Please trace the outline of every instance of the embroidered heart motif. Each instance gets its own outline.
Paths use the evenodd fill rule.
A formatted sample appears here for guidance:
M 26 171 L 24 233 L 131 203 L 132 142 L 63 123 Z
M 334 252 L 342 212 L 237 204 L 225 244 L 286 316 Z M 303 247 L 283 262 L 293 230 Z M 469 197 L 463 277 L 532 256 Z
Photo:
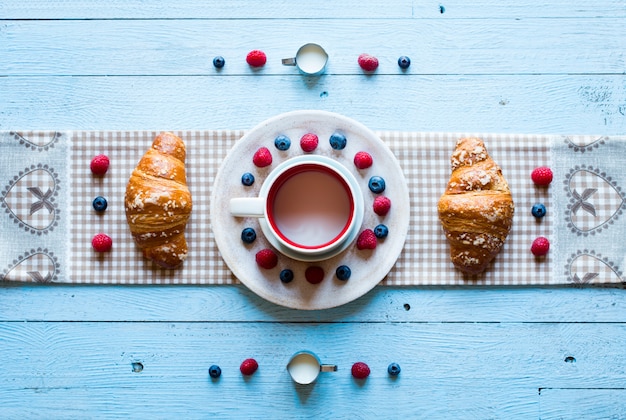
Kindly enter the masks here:
M 60 138 L 62 134 L 58 132 L 46 133 L 41 132 L 33 133 L 29 134 L 27 139 L 25 135 L 19 132 L 10 132 L 9 134 L 17 141 L 22 145 L 28 148 L 36 149 L 40 151 L 48 150 L 49 148 L 54 147 L 54 145 Z
M 57 174 L 46 165 L 38 164 L 26 169 L 13 178 L 2 192 L 2 205 L 13 220 L 28 232 L 38 234 L 47 233 L 57 227 L 60 210 L 56 200 L 59 188 L 59 179 Z
M 38 248 L 38 250 L 32 249 L 24 255 L 18 257 L 6 271 L 2 275 L 2 280 L 9 281 L 32 282 L 49 283 L 57 280 L 59 272 L 59 265 L 56 258 L 53 253 L 45 249 Z
M 622 272 L 611 262 L 592 251 L 583 250 L 572 255 L 568 262 L 567 268 L 568 281 L 575 284 L 586 284 L 595 283 L 599 284 L 608 283 L 620 283 L 624 281 L 622 277 Z
M 608 228 L 622 214 L 625 204 L 621 188 L 605 173 L 596 168 L 581 166 L 571 170 L 567 178 L 565 189 L 569 198 L 566 215 L 570 229 L 580 235 L 594 234 Z
M 605 144 L 609 137 L 605 136 L 600 137 L 594 136 L 569 136 L 565 138 L 565 142 L 567 143 L 569 148 L 573 149 L 575 152 L 579 152 L 584 153 L 588 151 L 592 151 L 594 148 L 598 148 L 601 145 Z

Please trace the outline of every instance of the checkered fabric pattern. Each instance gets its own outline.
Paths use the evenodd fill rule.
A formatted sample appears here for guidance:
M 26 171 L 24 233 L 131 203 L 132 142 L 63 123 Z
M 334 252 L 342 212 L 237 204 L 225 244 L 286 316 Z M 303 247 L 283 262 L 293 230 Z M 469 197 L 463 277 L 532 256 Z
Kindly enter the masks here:
M 537 260 L 528 250 L 536 236 L 545 236 L 558 241 L 555 222 L 561 215 L 550 216 L 551 209 L 565 207 L 568 203 L 554 204 L 555 191 L 562 191 L 562 179 L 568 178 L 571 188 L 581 192 L 591 189 L 600 191 L 593 202 L 600 217 L 613 208 L 623 211 L 624 203 L 622 191 L 611 185 L 612 193 L 603 198 L 607 176 L 584 179 L 584 171 L 566 173 L 569 166 L 556 166 L 559 178 L 549 189 L 536 187 L 530 179 L 530 173 L 537 165 L 553 166 L 555 140 L 554 136 L 528 135 L 500 135 L 488 133 L 432 133 L 381 131 L 376 132 L 397 157 L 408 183 L 411 211 L 410 226 L 404 249 L 382 285 L 539 285 L 576 283 L 578 279 L 598 277 L 593 266 L 600 265 L 613 282 L 621 282 L 623 277 L 618 259 L 609 260 L 582 249 L 567 255 L 573 274 L 563 276 L 563 267 L 554 267 L 554 253 Z M 50 182 L 44 168 L 34 167 L 31 181 L 39 188 L 29 191 L 26 198 L 14 194 L 19 176 L 0 167 L 1 182 L 6 183 L 2 198 L 6 214 L 13 212 L 27 217 L 33 205 L 40 209 L 28 224 L 39 227 L 49 222 L 46 204 L 51 201 L 69 222 L 65 238 L 54 241 L 59 248 L 68 247 L 68 258 L 58 258 L 50 242 L 43 250 L 35 244 L 31 247 L 18 250 L 5 250 L 11 255 L 1 268 L 4 280 L 24 280 L 11 276 L 39 261 L 42 273 L 34 280 L 49 279 L 60 282 L 118 284 L 233 284 L 238 282 L 222 259 L 211 232 L 209 212 L 214 177 L 222 161 L 233 145 L 245 131 L 175 131 L 187 144 L 187 178 L 195 203 L 186 234 L 191 254 L 180 269 L 174 270 L 156 269 L 143 258 L 133 242 L 126 222 L 123 203 L 125 190 L 130 174 L 157 134 L 157 131 L 76 131 L 64 136 L 70 145 L 68 153 L 61 147 L 63 134 L 56 141 L 56 151 L 65 153 L 69 162 L 66 175 L 52 170 L 51 179 L 56 179 L 68 194 L 66 203 L 49 191 Z M 516 209 L 513 227 L 505 246 L 490 268 L 478 278 L 466 277 L 452 267 L 449 257 L 448 245 L 438 220 L 436 204 L 448 181 L 450 174 L 449 159 L 457 140 L 464 136 L 477 136 L 483 139 L 492 158 L 500 165 L 512 191 Z M 99 231 L 111 235 L 114 243 L 112 252 L 100 254 L 93 252 L 90 239 Z M 29 133 L 30 138 L 20 145 L 37 154 L 45 148 L 53 133 Z M 105 177 L 91 175 L 88 163 L 100 152 L 110 157 L 111 165 Z M 595 138 L 581 137 L 567 142 L 570 151 L 595 151 Z M 537 202 L 544 203 L 550 215 L 538 222 L 531 214 L 530 209 Z M 108 209 L 101 214 L 93 210 L 92 199 L 100 195 L 108 199 Z M 590 210 L 571 213 L 581 230 L 589 223 Z M 16 135 L 4 133 L 9 143 L 21 141 Z M 590 167 L 590 172 L 601 175 L 601 168 Z M 28 237 L 36 242 L 37 234 Z

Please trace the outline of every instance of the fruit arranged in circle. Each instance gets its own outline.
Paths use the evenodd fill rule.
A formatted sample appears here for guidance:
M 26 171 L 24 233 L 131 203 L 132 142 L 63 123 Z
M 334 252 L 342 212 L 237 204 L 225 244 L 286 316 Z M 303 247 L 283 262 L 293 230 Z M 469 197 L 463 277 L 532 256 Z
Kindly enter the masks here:
M 208 371 L 211 378 L 216 379 L 220 377 L 222 372 L 220 367 L 216 365 L 211 365 Z
M 370 374 L 370 369 L 368 365 L 366 363 L 362 362 L 357 362 L 352 365 L 351 372 L 352 376 L 357 379 L 366 379 Z
M 267 269 L 271 269 L 275 267 L 278 263 L 278 257 L 275 252 L 270 249 L 266 248 L 259 251 L 255 254 L 255 259 L 258 265 L 262 268 Z
M 390 363 L 387 370 L 388 370 L 389 375 L 394 376 L 396 376 L 400 374 L 401 370 L 400 366 L 396 363 Z
M 246 62 L 252 67 L 259 68 L 257 67 L 262 67 L 266 64 L 267 60 L 267 56 L 266 55 L 263 51 L 259 50 L 252 50 L 247 54 L 246 58 Z
M 340 265 L 336 270 L 336 277 L 340 280 L 346 281 L 347 280 L 351 277 L 351 269 L 346 265 Z
M 101 253 L 110 251 L 112 247 L 112 238 L 107 235 L 103 233 L 98 233 L 93 237 L 92 242 L 92 246 L 95 251 Z
M 275 146 L 278 150 L 285 151 L 289 149 L 291 145 L 291 141 L 290 138 L 284 135 L 280 135 L 275 138 L 274 143 Z
M 279 277 L 282 283 L 290 283 L 294 278 L 294 274 L 292 270 L 290 269 L 283 269 L 280 273 Z
M 377 193 L 382 193 L 385 189 L 386 188 L 385 181 L 382 177 L 378 176 L 372 176 L 369 181 L 368 184 L 369 189 L 374 193 L 379 194 Z
M 258 363 L 255 359 L 251 358 L 248 358 L 243 361 L 240 366 L 240 372 L 244 375 L 248 376 L 254 374 L 257 370 L 259 366 L 258 367 Z
M 213 63 L 214 67 L 220 69 L 218 68 L 223 68 L 225 64 L 225 59 L 221 56 L 216 56 L 215 58 L 214 56 Z
M 355 166 L 359 169 L 364 169 L 368 168 L 373 164 L 373 160 L 372 156 L 368 153 L 364 151 L 360 151 L 355 154 L 354 158 L 354 162 Z
M 357 239 L 357 248 L 360 250 L 368 249 L 372 250 L 376 248 L 377 244 L 377 238 L 373 230 L 369 229 L 364 229 L 359 235 Z
M 543 166 L 534 169 L 531 174 L 531 178 L 534 183 L 539 186 L 547 186 L 552 182 L 553 178 L 553 172 L 549 167 Z
M 531 252 L 536 256 L 545 256 L 548 252 L 550 248 L 550 243 L 548 239 L 544 237 L 537 237 L 533 242 L 531 246 Z
M 105 175 L 107 171 L 110 164 L 109 158 L 105 154 L 101 154 L 96 156 L 91 160 L 90 165 L 90 169 L 93 174 L 97 176 L 101 176 Z
M 373 210 L 377 215 L 381 216 L 385 216 L 389 211 L 391 207 L 391 201 L 388 197 L 384 196 L 378 196 L 374 199 L 373 206 Z
M 374 232 L 375 236 L 379 239 L 382 239 L 388 236 L 389 231 L 387 226 L 383 224 L 379 224 L 374 228 Z
M 255 241 L 257 236 L 256 232 L 253 228 L 249 227 L 247 227 L 243 229 L 241 234 L 241 238 L 243 242 L 249 244 Z
M 398 66 L 403 69 L 406 69 L 410 67 L 411 61 L 409 57 L 405 56 L 400 56 L 398 59 Z
M 369 54 L 364 53 L 359 55 L 358 60 L 357 60 L 360 67 L 364 70 L 368 72 L 373 72 L 378 68 L 379 62 L 376 57 Z
M 269 149 L 265 147 L 260 147 L 253 156 L 253 161 L 254 165 L 261 168 L 271 165 L 272 161 L 273 161 L 271 153 Z
M 300 145 L 303 151 L 307 153 L 309 153 L 313 151 L 317 148 L 319 141 L 318 136 L 312 133 L 308 133 L 304 135 L 303 135 L 300 140 Z
M 250 186 L 254 183 L 255 179 L 254 175 L 248 172 L 247 172 L 243 174 L 241 180 L 242 184 L 246 186 Z
M 305 271 L 305 278 L 309 283 L 314 284 L 318 284 L 322 282 L 324 278 L 324 272 L 322 267 L 316 266 L 309 266 Z
M 336 132 L 330 136 L 329 142 L 333 150 L 342 150 L 346 147 L 347 143 L 347 141 L 346 137 L 342 133 Z

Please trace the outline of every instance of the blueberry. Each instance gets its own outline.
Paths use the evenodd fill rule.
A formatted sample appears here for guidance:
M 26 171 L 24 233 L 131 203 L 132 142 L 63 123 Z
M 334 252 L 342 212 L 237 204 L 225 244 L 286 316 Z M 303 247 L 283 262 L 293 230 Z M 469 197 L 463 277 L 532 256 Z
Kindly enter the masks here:
M 290 138 L 284 135 L 280 135 L 275 138 L 274 142 L 275 146 L 278 150 L 285 151 L 289 149 L 291 144 L 291 142 Z
M 389 232 L 387 226 L 383 224 L 378 224 L 374 229 L 374 233 L 377 238 L 381 239 L 387 237 Z
M 370 190 L 374 193 L 382 193 L 385 189 L 385 182 L 383 178 L 379 176 L 372 176 L 369 181 L 368 185 Z
M 223 68 L 225 64 L 225 59 L 221 56 L 216 56 L 215 58 L 214 56 L 213 63 L 214 67 L 219 68 Z
M 398 63 L 399 67 L 403 69 L 407 69 L 410 66 L 411 62 L 410 58 L 406 56 L 402 56 L 398 58 Z
M 107 201 L 104 197 L 100 196 L 97 196 L 93 201 L 92 205 L 93 205 L 94 210 L 98 212 L 102 212 L 106 210 L 108 203 L 107 205 Z
M 253 174 L 249 173 L 244 173 L 242 176 L 241 180 L 242 184 L 246 186 L 250 186 L 254 183 L 255 179 Z
M 209 372 L 210 377 L 215 379 L 220 377 L 221 375 L 221 369 L 220 367 L 216 365 L 214 365 L 210 366 L 208 373 Z
M 330 136 L 330 144 L 333 149 L 337 150 L 341 150 L 345 148 L 347 143 L 346 137 L 343 134 L 336 132 Z
M 288 269 L 283 269 L 280 273 L 280 278 L 281 282 L 286 283 L 287 283 L 291 282 L 294 278 L 294 274 L 292 270 Z
M 249 227 L 243 229 L 241 234 L 241 238 L 243 242 L 247 243 L 251 243 L 255 241 L 256 237 L 256 233 L 254 229 Z
M 545 216 L 546 212 L 546 209 L 544 205 L 540 203 L 534 204 L 531 211 L 533 216 L 537 218 L 541 218 Z
M 388 373 L 393 376 L 398 376 L 401 371 L 401 370 L 400 366 L 396 363 L 390 363 L 388 367 Z
M 336 270 L 336 275 L 339 280 L 344 280 L 344 281 L 349 279 L 351 275 L 351 270 L 348 266 L 344 265 L 340 265 Z

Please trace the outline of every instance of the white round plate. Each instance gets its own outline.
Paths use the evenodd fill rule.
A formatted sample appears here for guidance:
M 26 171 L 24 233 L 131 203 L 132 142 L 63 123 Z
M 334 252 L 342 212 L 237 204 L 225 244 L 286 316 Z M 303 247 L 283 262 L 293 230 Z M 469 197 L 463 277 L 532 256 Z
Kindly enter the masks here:
M 235 276 L 252 291 L 264 299 L 285 307 L 307 310 L 332 308 L 350 302 L 364 295 L 379 283 L 393 267 L 404 246 L 410 219 L 410 200 L 406 181 L 395 156 L 375 133 L 357 121 L 335 113 L 303 110 L 285 113 L 262 122 L 237 141 L 220 166 L 214 182 L 210 205 L 211 225 L 215 240 L 223 259 Z M 389 230 L 388 237 L 379 240 L 375 250 L 359 250 L 356 246 L 356 237 L 346 250 L 327 260 L 316 262 L 298 261 L 278 252 L 263 235 L 258 219 L 233 217 L 229 212 L 229 200 L 234 197 L 257 196 L 264 179 L 275 166 L 292 157 L 305 154 L 300 146 L 300 138 L 306 133 L 315 133 L 319 138 L 319 145 L 311 154 L 323 155 L 339 161 L 360 183 L 364 198 L 365 212 L 361 229 L 372 229 L 379 224 L 385 224 Z M 261 268 L 256 264 L 255 253 L 264 248 L 274 249 L 279 257 L 277 267 L 269 270 Z M 273 162 L 269 167 L 257 168 L 251 160 L 257 149 L 264 146 L 271 151 Z M 373 201 L 377 195 L 385 195 L 392 201 L 391 209 L 386 216 L 378 216 L 373 211 Z M 360 171 L 352 162 L 357 151 L 366 151 L 373 156 L 373 166 Z M 326 276 L 319 284 L 311 284 L 305 280 L 305 270 L 311 266 L 322 267 Z M 373 194 L 368 187 L 369 178 L 376 175 L 385 179 L 386 189 L 382 194 Z M 333 150 L 328 139 L 335 132 L 342 133 L 348 141 L 344 150 Z M 280 151 L 274 145 L 274 139 L 281 134 L 291 138 L 291 147 L 286 151 Z M 247 227 L 253 227 L 257 233 L 257 238 L 251 245 L 241 241 L 241 231 Z M 346 282 L 336 278 L 335 269 L 346 264 L 353 274 Z M 295 278 L 289 283 L 282 283 L 279 276 L 282 269 L 292 269 Z M 244 186 L 240 178 L 247 171 L 255 176 L 254 185 Z

